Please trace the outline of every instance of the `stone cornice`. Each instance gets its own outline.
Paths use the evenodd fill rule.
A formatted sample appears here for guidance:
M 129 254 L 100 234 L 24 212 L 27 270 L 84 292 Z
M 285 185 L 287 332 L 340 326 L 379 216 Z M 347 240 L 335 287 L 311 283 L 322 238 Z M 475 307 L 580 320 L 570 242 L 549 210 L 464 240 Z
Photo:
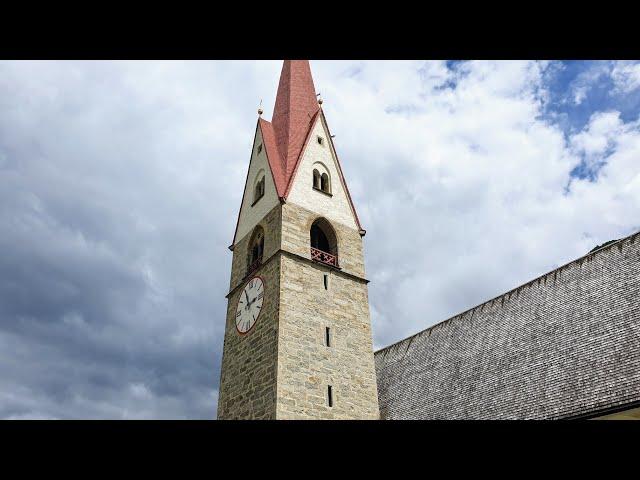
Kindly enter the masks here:
M 245 275 L 239 283 L 228 292 L 225 296 L 227 299 L 243 285 L 244 285 L 249 278 L 257 274 L 278 255 L 284 255 L 305 262 L 305 263 L 321 267 L 329 271 L 334 271 L 336 274 L 341 275 L 356 281 L 367 284 L 371 281 L 367 279 L 347 272 L 338 267 L 335 267 L 315 261 L 292 252 L 282 249 L 278 249 L 261 264 L 256 270 L 252 271 L 249 275 Z

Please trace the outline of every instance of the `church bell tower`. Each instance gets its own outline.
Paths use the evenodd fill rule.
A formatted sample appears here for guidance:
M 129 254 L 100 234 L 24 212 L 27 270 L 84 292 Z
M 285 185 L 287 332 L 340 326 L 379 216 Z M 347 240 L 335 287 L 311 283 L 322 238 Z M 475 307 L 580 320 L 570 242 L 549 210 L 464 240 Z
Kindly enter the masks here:
M 286 60 L 282 68 L 272 120 L 258 119 L 241 205 L 231 250 L 233 254 L 218 405 L 218 419 L 379 419 L 379 413 L 362 238 L 365 234 L 353 205 L 319 98 L 316 94 L 308 61 Z

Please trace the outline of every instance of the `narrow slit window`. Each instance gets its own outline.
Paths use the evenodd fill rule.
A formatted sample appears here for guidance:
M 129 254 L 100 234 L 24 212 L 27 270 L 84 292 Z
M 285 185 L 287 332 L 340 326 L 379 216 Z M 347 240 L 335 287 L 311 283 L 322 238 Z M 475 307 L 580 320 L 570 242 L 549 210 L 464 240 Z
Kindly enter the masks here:
M 325 290 L 328 290 L 328 286 L 329 282 L 328 274 L 324 273 L 326 274 L 323 274 L 323 282 Z
M 323 145 L 324 141 L 324 140 L 321 136 L 317 136 L 317 140 L 318 144 Z
M 326 327 L 325 330 L 325 343 L 327 347 L 331 347 L 331 346 L 330 327 Z
M 332 386 L 330 385 L 328 385 L 327 394 L 328 407 L 333 407 L 333 399 Z
M 262 150 L 263 147 L 262 144 L 259 144 L 258 148 L 257 149 L 257 153 L 260 154 Z

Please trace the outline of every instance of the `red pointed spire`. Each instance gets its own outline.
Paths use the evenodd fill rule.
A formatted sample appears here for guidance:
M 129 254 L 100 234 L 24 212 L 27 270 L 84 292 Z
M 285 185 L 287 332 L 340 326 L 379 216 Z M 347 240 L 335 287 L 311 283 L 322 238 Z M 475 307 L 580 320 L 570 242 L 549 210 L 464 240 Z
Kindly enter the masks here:
M 282 69 L 276 99 L 272 121 L 270 122 L 261 117 L 262 111 L 259 112 L 258 127 L 260 131 L 278 196 L 281 200 L 285 200 L 291 187 L 300 158 L 301 153 L 312 132 L 313 127 L 318 120 L 326 122 L 318 101 L 315 90 L 308 60 L 285 60 Z M 336 153 L 339 174 L 355 217 L 360 233 L 364 236 L 364 231 L 361 226 L 346 184 L 343 178 L 339 160 Z M 328 141 L 334 154 L 333 141 L 329 137 Z M 233 240 L 235 245 L 237 230 L 237 224 Z
M 288 178 L 292 173 L 301 151 L 310 127 L 311 123 L 319 109 L 310 67 L 308 60 L 284 60 L 277 93 L 272 122 L 276 142 L 285 174 Z

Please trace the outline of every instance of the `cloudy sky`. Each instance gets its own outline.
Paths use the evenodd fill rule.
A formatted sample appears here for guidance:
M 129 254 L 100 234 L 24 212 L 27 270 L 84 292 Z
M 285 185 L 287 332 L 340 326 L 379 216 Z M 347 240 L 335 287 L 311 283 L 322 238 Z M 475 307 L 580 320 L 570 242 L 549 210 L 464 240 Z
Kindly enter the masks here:
M 0 62 L 0 418 L 215 418 L 231 254 L 229 250 L 242 193 L 260 99 L 270 120 L 281 66 L 281 61 L 117 62 L 48 62 Z M 365 251 L 375 348 L 380 348 L 430 326 L 580 256 L 598 244 L 640 231 L 640 62 L 569 62 L 311 61 L 314 78 L 366 236 Z

